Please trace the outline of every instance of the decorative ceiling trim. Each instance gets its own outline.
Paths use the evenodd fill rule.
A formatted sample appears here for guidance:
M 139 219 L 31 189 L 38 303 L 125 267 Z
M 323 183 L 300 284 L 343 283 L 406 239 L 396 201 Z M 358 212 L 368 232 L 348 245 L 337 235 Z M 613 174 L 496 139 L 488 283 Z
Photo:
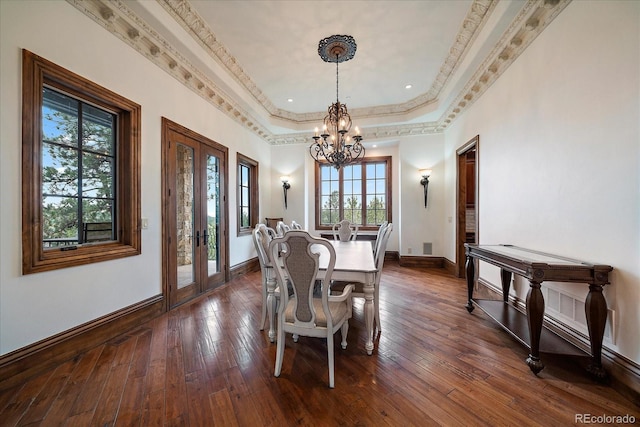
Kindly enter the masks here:
M 298 124 L 308 122 L 315 122 L 321 120 L 327 112 L 295 113 L 277 108 L 244 71 L 238 62 L 216 38 L 204 19 L 192 8 L 188 0 L 157 0 L 160 5 L 195 39 L 198 44 L 210 54 L 212 58 L 225 68 L 234 79 L 247 90 L 266 111 L 270 115 L 276 118 L 294 122 Z M 355 109 L 350 110 L 353 117 L 382 117 L 391 115 L 406 114 L 436 102 L 439 95 L 464 58 L 465 55 L 497 4 L 497 0 L 474 0 L 459 30 L 454 43 L 437 76 L 427 92 L 404 103 L 384 105 Z
M 435 132 L 442 132 L 465 110 L 469 108 L 496 80 L 531 43 L 572 0 L 529 0 L 521 10 L 519 14 L 512 22 L 492 51 L 478 68 L 463 89 L 445 111 L 437 122 Z
M 274 134 L 220 88 L 200 70 L 192 64 L 145 22 L 132 12 L 123 0 L 66 0 L 72 5 L 110 32 L 115 35 L 191 90 L 239 124 L 269 143 L 273 145 L 310 143 L 308 133 Z M 382 126 L 362 129 L 364 137 L 369 141 L 377 139 L 441 133 L 465 110 L 470 107 L 572 0 L 529 0 L 525 5 L 488 56 L 478 68 L 463 89 L 437 121 L 414 124 Z M 476 0 L 472 9 L 478 7 L 476 20 L 463 23 L 463 27 L 476 28 L 468 35 L 474 37 L 494 5 L 494 0 Z M 439 92 L 447 82 L 440 77 L 447 75 L 447 79 L 459 64 L 472 40 L 464 42 L 464 49 L 457 51 L 455 63 L 445 64 L 447 68 L 436 80 L 441 87 L 431 90 Z M 358 116 L 375 116 L 407 113 L 399 105 L 379 107 L 389 109 L 385 112 L 378 112 L 376 107 L 358 110 Z M 315 121 L 325 113 L 295 115 L 300 122 Z M 174 3 L 179 7 L 189 7 L 185 0 L 157 0 L 162 4 Z M 220 45 L 217 50 L 225 48 Z
M 487 57 L 478 68 L 462 90 L 437 121 L 397 126 L 383 126 L 376 128 L 362 128 L 364 138 L 370 141 L 378 138 L 382 138 L 442 133 L 462 112 L 470 107 L 498 78 L 572 0 L 529 0 L 524 6 Z M 276 136 L 272 143 L 276 144 L 299 143 L 309 142 L 309 134 L 294 134 L 296 135 Z
M 110 32 L 132 47 L 156 65 L 238 123 L 268 142 L 272 142 L 273 134 L 248 112 L 244 109 L 210 79 L 200 70 L 192 64 L 145 22 L 126 6 L 123 0 L 66 0 L 72 5 Z
M 236 59 L 226 50 L 225 46 L 220 43 L 205 21 L 191 6 L 188 0 L 156 0 L 174 19 L 187 33 L 191 35 L 198 44 L 217 62 L 224 68 L 227 69 L 228 73 L 255 98 L 258 103 L 264 107 L 267 112 L 276 117 L 281 117 L 276 113 L 280 111 L 259 88 L 244 71 Z
M 439 133 L 436 122 L 427 122 L 422 123 L 399 125 L 394 125 L 375 127 L 370 127 L 361 129 L 363 138 L 368 141 L 379 139 L 396 138 L 406 136 L 414 136 Z M 302 144 L 312 144 L 310 132 L 302 133 L 275 135 L 271 143 L 275 145 Z

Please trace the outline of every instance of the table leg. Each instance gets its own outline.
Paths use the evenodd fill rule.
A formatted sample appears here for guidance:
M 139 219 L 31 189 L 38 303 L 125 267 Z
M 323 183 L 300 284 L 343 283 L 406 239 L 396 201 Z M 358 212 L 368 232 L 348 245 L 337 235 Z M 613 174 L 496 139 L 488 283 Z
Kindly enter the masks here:
M 367 274 L 367 279 L 363 288 L 365 301 L 364 306 L 364 313 L 367 336 L 365 347 L 368 355 L 372 354 L 374 347 L 373 340 L 374 326 L 374 295 L 375 291 L 374 284 L 375 282 L 373 274 Z
M 530 287 L 526 299 L 526 308 L 530 340 L 530 353 L 526 361 L 532 372 L 536 374 L 540 372 L 544 367 L 539 355 L 539 347 L 544 315 L 544 299 L 541 291 L 541 287 L 540 283 L 534 281 L 530 281 Z
M 512 272 L 508 271 L 504 269 L 501 269 L 501 280 L 503 296 L 503 300 L 504 302 L 508 302 L 508 300 L 510 288 L 512 276 Z
M 606 372 L 603 367 L 601 361 L 601 356 L 602 344 L 607 315 L 607 304 L 602 292 L 602 285 L 589 284 L 589 292 L 585 302 L 585 311 L 590 340 L 592 360 L 587 369 L 589 373 L 599 380 L 604 380 L 607 376 Z
M 266 269 L 267 277 L 266 281 L 267 285 L 267 307 L 269 322 L 269 330 L 268 334 L 270 342 L 275 343 L 276 339 L 275 318 L 276 306 L 277 301 L 275 296 L 276 280 L 274 276 L 275 275 L 271 268 Z
M 475 274 L 475 267 L 473 258 L 471 256 L 467 256 L 466 263 L 466 275 L 468 295 L 468 302 L 466 306 L 465 306 L 467 310 L 470 314 L 474 310 L 473 301 L 473 293 Z

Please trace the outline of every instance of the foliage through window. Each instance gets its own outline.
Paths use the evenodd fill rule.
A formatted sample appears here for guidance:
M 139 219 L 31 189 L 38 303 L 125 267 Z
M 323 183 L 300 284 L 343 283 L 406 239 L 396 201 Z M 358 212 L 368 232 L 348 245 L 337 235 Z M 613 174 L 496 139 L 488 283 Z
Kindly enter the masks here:
M 238 153 L 237 158 L 238 169 L 237 174 L 238 190 L 237 194 L 238 224 L 238 235 L 246 234 L 250 233 L 257 222 L 259 217 L 258 196 L 258 162 L 250 158 Z
M 140 106 L 34 54 L 25 50 L 23 56 L 23 268 L 25 274 L 140 254 Z
M 365 158 L 360 162 L 337 169 L 328 164 L 316 164 L 316 229 L 325 229 L 342 220 L 346 219 L 357 224 L 363 229 L 374 228 L 385 221 L 391 222 L 391 157 L 381 157 L 377 158 Z
M 43 91 L 42 126 L 42 195 L 43 245 L 45 249 L 105 240 L 114 240 L 115 220 L 114 216 L 116 179 L 115 172 L 115 148 L 116 115 L 92 106 L 45 86 Z

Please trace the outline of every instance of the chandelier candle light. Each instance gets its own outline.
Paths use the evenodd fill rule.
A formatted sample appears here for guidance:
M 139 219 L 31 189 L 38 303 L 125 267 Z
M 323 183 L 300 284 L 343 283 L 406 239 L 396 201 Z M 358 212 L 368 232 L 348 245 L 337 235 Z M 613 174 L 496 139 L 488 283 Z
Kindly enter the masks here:
M 362 137 L 357 126 L 355 128 L 355 133 L 352 137 L 350 133 L 352 122 L 345 104 L 340 103 L 338 95 L 338 63 L 354 58 L 357 46 L 353 37 L 346 35 L 334 35 L 321 40 L 318 47 L 318 54 L 326 62 L 336 62 L 336 101 L 328 109 L 328 114 L 325 116 L 321 134 L 316 126 L 313 138 L 314 142 L 310 147 L 311 157 L 320 162 L 325 161 L 339 169 L 343 166 L 351 163 L 364 156 L 365 150 L 361 143 Z

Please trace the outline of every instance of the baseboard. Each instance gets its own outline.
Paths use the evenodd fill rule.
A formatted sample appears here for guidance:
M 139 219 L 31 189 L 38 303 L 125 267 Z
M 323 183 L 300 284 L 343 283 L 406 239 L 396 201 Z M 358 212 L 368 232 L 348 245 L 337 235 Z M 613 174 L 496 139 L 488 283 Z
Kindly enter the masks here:
M 235 265 L 231 267 L 230 272 L 230 281 L 249 272 L 260 271 L 260 266 L 258 258 L 254 256 L 254 258 L 248 260 L 241 263 Z
M 45 339 L 7 354 L 0 357 L 0 391 L 22 383 L 27 379 L 75 357 L 95 347 L 164 313 L 165 309 L 165 299 L 161 294 L 153 297 Z M 259 270 L 259 264 L 257 258 L 253 258 L 230 268 L 230 280 L 249 272 Z
M 457 277 L 458 269 L 457 270 L 457 265 L 453 262 L 446 258 L 444 258 L 444 269 L 449 273 L 455 277 Z
M 27 379 L 75 357 L 107 341 L 156 317 L 164 312 L 165 303 L 163 295 L 158 295 L 76 327 L 4 355 L 0 357 L 0 391 L 22 383 Z
M 400 266 L 414 268 L 444 268 L 444 257 L 435 257 L 413 256 L 399 256 L 398 262 Z
M 640 365 L 619 354 L 603 345 L 602 352 L 602 363 L 609 374 L 611 386 L 635 404 L 640 406 Z M 568 326 L 563 324 L 556 319 L 548 318 L 545 314 L 544 326 L 585 351 L 590 352 L 590 347 L 588 337 Z M 481 278 L 477 281 L 478 285 L 474 293 L 478 298 L 502 299 L 502 290 L 491 283 Z M 509 300 L 522 311 L 526 311 L 525 302 L 510 295 Z

